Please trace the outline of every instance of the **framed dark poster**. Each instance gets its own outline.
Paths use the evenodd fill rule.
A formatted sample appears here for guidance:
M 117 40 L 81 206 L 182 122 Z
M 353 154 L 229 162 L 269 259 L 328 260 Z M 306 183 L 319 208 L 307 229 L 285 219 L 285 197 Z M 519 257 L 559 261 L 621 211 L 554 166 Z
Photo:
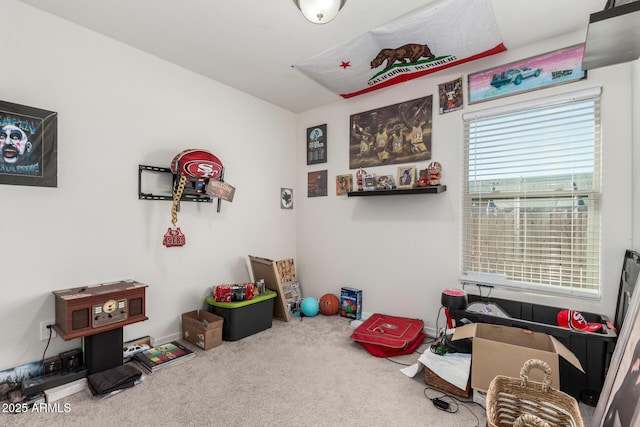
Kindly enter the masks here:
M 320 197 L 328 195 L 328 173 L 327 169 L 322 171 L 308 172 L 308 197 Z
M 430 160 L 432 149 L 432 111 L 433 95 L 424 97 L 356 114 L 350 115 L 349 169 L 355 169 L 375 167 L 394 164 L 413 163 Z
M 307 129 L 307 165 L 309 165 L 327 162 L 327 127 L 326 123 L 321 125 L 312 127 Z
M 57 116 L 56 112 L 25 106 L 4 101 L 0 101 L 0 184 L 52 187 L 57 187 Z

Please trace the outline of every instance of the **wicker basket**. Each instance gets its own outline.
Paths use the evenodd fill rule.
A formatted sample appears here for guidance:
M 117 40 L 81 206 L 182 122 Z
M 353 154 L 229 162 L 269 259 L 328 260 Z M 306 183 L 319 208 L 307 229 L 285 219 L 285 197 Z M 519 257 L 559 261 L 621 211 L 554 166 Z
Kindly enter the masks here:
M 536 427 L 550 427 L 549 424 L 538 417 L 534 415 L 528 414 L 524 414 L 519 416 L 513 424 L 513 427 L 524 427 L 530 425 Z
M 436 389 L 449 394 L 452 395 L 463 398 L 469 398 L 471 394 L 470 380 L 467 381 L 466 389 L 459 388 L 443 379 L 432 371 L 428 367 L 424 366 L 424 378 L 425 384 Z
M 529 359 L 523 366 L 520 372 L 520 379 L 497 375 L 491 383 L 487 393 L 486 403 L 487 423 L 489 427 L 511 427 L 520 415 L 526 414 L 533 415 L 549 425 L 549 427 L 584 427 L 578 405 L 574 398 L 562 392 L 551 387 L 551 369 L 546 362 L 535 359 Z M 527 380 L 531 368 L 538 368 L 544 371 L 544 378 L 542 383 Z M 545 424 L 533 424 L 528 421 L 523 425 L 532 425 L 541 426 Z

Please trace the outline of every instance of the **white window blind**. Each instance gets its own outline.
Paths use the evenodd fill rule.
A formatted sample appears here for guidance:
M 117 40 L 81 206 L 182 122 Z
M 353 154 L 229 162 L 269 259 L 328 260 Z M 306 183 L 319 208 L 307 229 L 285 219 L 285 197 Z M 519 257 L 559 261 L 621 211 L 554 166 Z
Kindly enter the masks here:
M 465 128 L 462 253 L 461 278 L 465 283 L 482 283 L 544 292 L 595 295 L 599 294 L 600 262 L 600 88 L 577 93 L 465 115 L 464 122 Z

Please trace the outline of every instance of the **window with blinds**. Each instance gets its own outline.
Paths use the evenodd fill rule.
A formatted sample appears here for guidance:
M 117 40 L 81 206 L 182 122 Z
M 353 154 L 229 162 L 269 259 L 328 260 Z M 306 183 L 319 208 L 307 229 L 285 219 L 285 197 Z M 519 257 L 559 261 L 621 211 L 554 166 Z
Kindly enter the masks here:
M 464 157 L 462 259 L 461 273 L 463 282 L 522 288 L 535 291 L 592 295 L 599 295 L 600 261 L 600 88 L 464 115 L 465 137 Z

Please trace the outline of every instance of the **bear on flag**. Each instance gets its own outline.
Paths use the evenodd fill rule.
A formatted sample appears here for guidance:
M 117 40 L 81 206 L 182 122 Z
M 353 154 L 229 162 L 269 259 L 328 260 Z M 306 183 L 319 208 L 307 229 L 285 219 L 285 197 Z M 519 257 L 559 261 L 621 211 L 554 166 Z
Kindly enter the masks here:
M 490 0 L 439 0 L 382 27 L 368 32 L 352 40 L 295 65 L 301 72 L 345 99 L 429 74 L 477 59 L 505 51 L 494 17 Z

